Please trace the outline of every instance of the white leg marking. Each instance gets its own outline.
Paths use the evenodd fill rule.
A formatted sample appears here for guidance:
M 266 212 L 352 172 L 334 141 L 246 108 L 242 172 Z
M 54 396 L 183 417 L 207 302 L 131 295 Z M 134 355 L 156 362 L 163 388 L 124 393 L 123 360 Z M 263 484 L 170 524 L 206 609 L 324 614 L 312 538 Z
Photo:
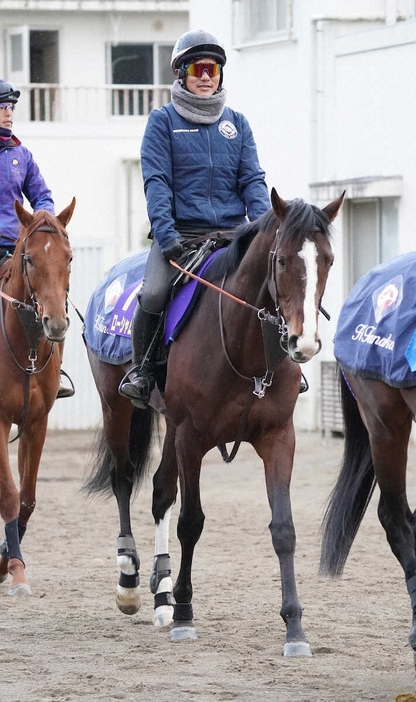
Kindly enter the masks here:
M 167 509 L 167 510 L 163 518 L 159 522 L 156 526 L 155 531 L 155 555 L 164 554 L 169 553 L 169 530 L 172 507 Z
M 172 508 L 170 506 L 164 516 L 155 527 L 155 556 L 169 553 L 169 532 L 170 520 Z M 153 622 L 155 627 L 163 627 L 168 626 L 172 623 L 173 609 L 172 605 L 161 605 L 154 610 Z M 173 583 L 171 577 L 165 577 L 160 582 L 157 589 L 157 594 L 164 592 L 172 593 L 173 587 Z

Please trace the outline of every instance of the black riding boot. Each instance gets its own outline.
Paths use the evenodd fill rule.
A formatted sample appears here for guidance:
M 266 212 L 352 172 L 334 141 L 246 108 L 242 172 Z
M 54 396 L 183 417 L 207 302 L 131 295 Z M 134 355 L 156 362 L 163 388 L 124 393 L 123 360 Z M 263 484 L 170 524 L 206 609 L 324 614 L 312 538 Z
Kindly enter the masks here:
M 132 321 L 132 328 L 133 366 L 120 383 L 119 394 L 131 400 L 134 405 L 140 408 L 144 408 L 149 399 L 150 395 L 155 383 L 155 373 L 154 358 L 160 331 L 162 327 L 162 314 L 149 313 L 143 309 L 138 301 Z

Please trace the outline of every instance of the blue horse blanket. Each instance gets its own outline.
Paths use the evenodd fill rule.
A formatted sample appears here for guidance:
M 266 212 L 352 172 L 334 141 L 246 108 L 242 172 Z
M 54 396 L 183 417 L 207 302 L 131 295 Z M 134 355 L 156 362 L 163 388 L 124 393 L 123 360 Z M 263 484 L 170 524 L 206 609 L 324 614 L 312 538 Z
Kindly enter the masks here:
M 416 253 L 408 253 L 395 258 L 374 268 L 359 280 L 350 293 L 341 310 L 335 336 L 334 354 L 341 368 L 354 375 L 381 380 L 392 387 L 407 387 L 416 385 Z
M 93 292 L 88 303 L 84 321 L 84 337 L 88 346 L 100 360 L 116 365 L 120 365 L 129 362 L 132 357 L 131 332 L 132 319 L 137 300 L 137 295 L 143 283 L 144 273 L 149 251 L 147 250 L 128 257 L 114 265 Z M 168 307 L 165 324 L 165 343 L 168 344 L 177 339 L 192 310 L 201 286 L 197 281 L 189 280 L 179 291 Z M 203 264 L 197 273 L 201 275 L 217 252 L 216 250 Z

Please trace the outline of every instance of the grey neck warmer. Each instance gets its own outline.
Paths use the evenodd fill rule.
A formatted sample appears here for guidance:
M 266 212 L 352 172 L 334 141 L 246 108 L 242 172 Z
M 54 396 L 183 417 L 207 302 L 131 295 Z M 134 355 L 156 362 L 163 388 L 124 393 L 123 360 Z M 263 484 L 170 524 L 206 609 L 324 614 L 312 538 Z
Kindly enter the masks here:
M 225 106 L 226 92 L 223 87 L 216 93 L 211 96 L 203 97 L 192 93 L 183 88 L 177 79 L 175 80 L 171 89 L 171 100 L 174 107 L 178 114 L 191 123 L 211 124 L 217 121 L 221 116 Z

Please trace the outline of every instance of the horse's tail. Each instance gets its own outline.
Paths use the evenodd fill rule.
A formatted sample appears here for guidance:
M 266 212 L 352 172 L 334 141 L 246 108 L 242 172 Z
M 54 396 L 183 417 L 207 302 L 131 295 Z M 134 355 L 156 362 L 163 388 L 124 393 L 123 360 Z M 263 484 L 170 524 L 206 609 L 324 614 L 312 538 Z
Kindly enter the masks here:
M 375 479 L 368 434 L 360 416 L 357 403 L 342 373 L 340 373 L 342 412 L 343 412 L 345 437 L 344 450 L 340 473 L 329 499 L 322 525 L 322 545 L 320 567 L 320 573 L 335 576 L 341 575 L 349 552 L 374 490 L 375 484 Z
M 149 469 L 153 439 L 159 427 L 159 414 L 150 407 L 144 409 L 134 408 L 131 416 L 129 445 L 126 449 L 124 472 L 127 478 L 131 481 L 133 494 L 138 491 Z M 116 464 L 115 459 L 109 448 L 103 428 L 97 434 L 92 455 L 90 475 L 85 479 L 82 489 L 89 495 L 101 494 L 108 497 L 114 494 L 112 485 Z

